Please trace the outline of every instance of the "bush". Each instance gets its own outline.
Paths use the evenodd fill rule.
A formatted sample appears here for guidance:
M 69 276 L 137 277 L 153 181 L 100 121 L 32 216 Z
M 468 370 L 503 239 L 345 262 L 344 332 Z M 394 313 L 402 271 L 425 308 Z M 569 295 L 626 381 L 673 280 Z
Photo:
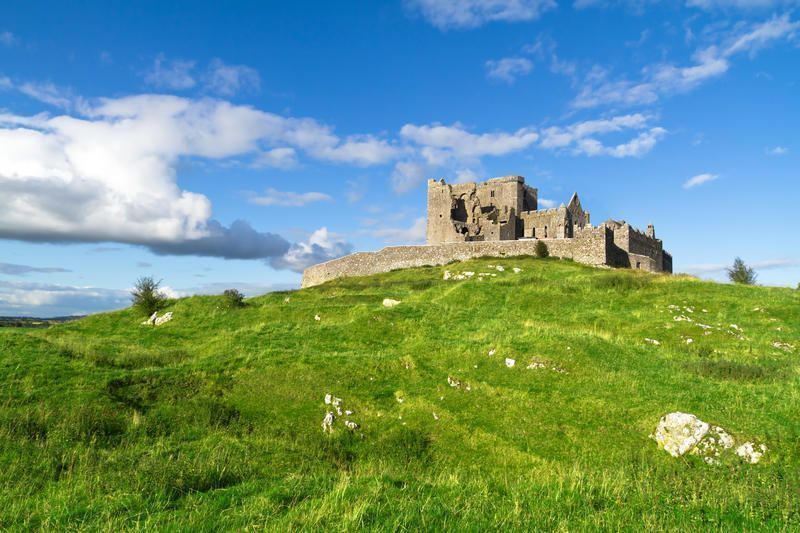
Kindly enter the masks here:
M 734 261 L 732 267 L 727 269 L 727 273 L 730 281 L 737 284 L 754 285 L 756 281 L 757 275 L 753 269 L 747 266 L 741 258 L 737 257 Z
M 134 286 L 134 290 L 131 292 L 133 305 L 137 309 L 146 316 L 150 316 L 162 307 L 166 297 L 159 289 L 161 281 L 155 281 L 151 276 L 146 276 L 138 279 Z
M 244 307 L 244 294 L 236 289 L 226 289 L 223 294 L 225 307 L 231 309 Z
M 549 250 L 547 245 L 543 241 L 539 240 L 535 244 L 534 250 L 537 257 L 541 258 L 545 258 L 549 256 Z

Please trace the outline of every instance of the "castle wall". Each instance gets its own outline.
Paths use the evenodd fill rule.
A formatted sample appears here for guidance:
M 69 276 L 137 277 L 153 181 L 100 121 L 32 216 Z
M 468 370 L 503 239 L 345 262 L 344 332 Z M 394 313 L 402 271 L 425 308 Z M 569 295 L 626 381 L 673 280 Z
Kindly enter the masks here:
M 672 261 L 670 256 L 663 251 L 663 245 L 661 241 L 651 237 L 627 224 L 623 224 L 613 229 L 613 243 L 617 249 L 608 256 L 612 259 L 612 266 L 628 267 L 653 272 L 672 272 Z
M 311 287 L 339 277 L 361 276 L 386 272 L 396 269 L 414 267 L 443 265 L 454 260 L 461 261 L 484 256 L 510 257 L 524 255 L 536 255 L 534 250 L 537 240 L 520 240 L 449 243 L 433 245 L 388 247 L 376 252 L 360 252 L 307 268 L 303 273 L 302 287 Z M 608 242 L 612 234 L 604 227 L 580 230 L 574 239 L 542 239 L 547 245 L 551 256 L 572 259 L 579 262 L 592 265 L 607 265 Z
M 567 219 L 566 208 L 555 208 L 530 212 L 524 212 L 519 215 L 524 228 L 523 233 L 523 237 L 528 238 L 565 238 L 565 223 Z

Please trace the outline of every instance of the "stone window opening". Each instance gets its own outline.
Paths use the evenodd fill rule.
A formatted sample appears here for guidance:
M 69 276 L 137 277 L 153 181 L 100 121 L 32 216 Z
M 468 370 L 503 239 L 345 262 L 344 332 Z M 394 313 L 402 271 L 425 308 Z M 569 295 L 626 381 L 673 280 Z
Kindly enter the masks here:
M 496 191 L 492 190 L 490 192 L 490 197 L 494 198 L 495 196 L 495 192 Z
M 636 269 L 640 269 L 640 263 L 638 260 L 636 263 Z
M 548 234 L 548 228 L 545 224 L 544 229 L 544 238 L 547 238 Z

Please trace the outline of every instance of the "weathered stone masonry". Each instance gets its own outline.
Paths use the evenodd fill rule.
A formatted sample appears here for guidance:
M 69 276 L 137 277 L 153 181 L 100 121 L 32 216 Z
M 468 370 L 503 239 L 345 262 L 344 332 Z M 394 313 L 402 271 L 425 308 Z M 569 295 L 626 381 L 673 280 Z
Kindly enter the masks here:
M 339 277 L 369 275 L 401 268 L 442 265 L 454 260 L 464 260 L 484 256 L 507 256 L 534 255 L 536 241 L 545 241 L 552 256 L 571 259 L 585 264 L 627 267 L 653 272 L 672 272 L 672 258 L 663 248 L 661 241 L 655 238 L 655 230 L 651 224 L 644 234 L 623 221 L 610 220 L 596 227 L 591 226 L 589 213 L 583 210 L 576 192 L 568 205 L 553 209 L 538 210 L 538 191 L 524 184 L 524 178 L 516 176 L 491 179 L 481 184 L 471 183 L 452 185 L 432 180 L 428 181 L 428 208 L 427 245 L 388 247 L 376 252 L 360 252 L 310 267 L 304 271 L 302 287 L 311 287 Z

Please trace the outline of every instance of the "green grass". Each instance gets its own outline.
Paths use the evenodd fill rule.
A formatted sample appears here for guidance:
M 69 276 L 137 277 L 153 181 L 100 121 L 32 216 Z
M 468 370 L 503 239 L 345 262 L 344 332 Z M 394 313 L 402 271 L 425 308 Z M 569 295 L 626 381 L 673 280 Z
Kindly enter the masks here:
M 688 278 L 594 269 L 563 260 L 490 259 L 335 281 L 315 288 L 248 299 L 244 309 L 227 309 L 221 297 L 193 297 L 169 302 L 175 319 L 157 328 L 144 326 L 132 310 L 97 315 L 49 329 L 0 329 L 0 529 L 169 529 L 192 530 L 232 529 L 529 530 L 800 529 L 800 485 L 800 290 L 711 284 Z M 732 459 L 711 467 L 696 457 L 671 458 L 649 438 L 661 416 L 679 409 L 727 429 L 737 439 L 765 442 L 770 450 L 761 464 L 751 465 Z M 341 397 L 362 429 L 350 433 L 338 421 L 333 435 L 322 434 L 325 393 Z M 507 270 L 484 280 L 442 281 L 443 270 L 488 272 L 491 263 Z M 388 296 L 403 303 L 387 310 L 380 303 Z M 547 362 L 548 369 L 525 369 L 533 360 Z M 448 386 L 448 375 L 463 382 L 461 389 Z M 795 348 L 775 349 L 773 342 L 789 343 Z M 517 360 L 515 368 L 504 366 L 506 356 Z M 698 323 L 714 326 L 706 336 Z M 683 314 L 693 322 L 673 320 Z

